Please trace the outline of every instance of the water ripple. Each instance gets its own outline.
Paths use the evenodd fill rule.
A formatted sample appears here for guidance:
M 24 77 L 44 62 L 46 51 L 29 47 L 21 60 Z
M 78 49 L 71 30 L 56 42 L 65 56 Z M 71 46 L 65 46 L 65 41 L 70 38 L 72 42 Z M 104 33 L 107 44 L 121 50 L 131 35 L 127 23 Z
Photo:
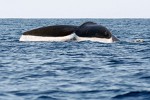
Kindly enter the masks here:
M 148 91 L 132 91 L 124 94 L 118 95 L 112 98 L 114 98 L 120 100 L 135 100 L 133 99 L 140 100 L 149 100 L 150 98 L 150 92 Z
M 150 73 L 150 52 L 150 42 L 149 38 L 150 26 L 150 19 L 0 19 L 0 53 L 0 99 L 3 100 L 71 100 L 111 100 L 115 99 L 120 100 L 134 100 L 135 98 L 138 100 L 149 100 L 150 98 L 149 93 L 150 87 L 149 80 L 150 76 L 149 71 Z M 122 41 L 110 44 L 95 42 L 86 41 L 78 42 L 73 41 L 69 42 L 19 42 L 19 39 L 23 32 L 27 31 L 34 28 L 58 24 L 65 24 L 80 25 L 86 21 L 93 21 L 103 25 L 110 29 L 113 34 Z M 134 42 L 135 39 L 143 39 L 143 42 Z

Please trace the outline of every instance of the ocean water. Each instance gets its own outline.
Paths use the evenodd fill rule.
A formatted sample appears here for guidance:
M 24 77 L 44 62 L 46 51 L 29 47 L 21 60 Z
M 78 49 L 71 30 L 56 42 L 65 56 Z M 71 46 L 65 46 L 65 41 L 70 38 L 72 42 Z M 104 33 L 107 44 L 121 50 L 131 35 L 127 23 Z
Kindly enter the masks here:
M 150 19 L 0 19 L 0 100 L 150 100 Z M 73 42 L 20 42 L 19 39 L 23 32 L 36 28 L 44 26 L 60 24 L 64 24 L 79 25 L 87 21 L 91 21 L 96 22 L 105 26 L 117 37 L 121 40 L 120 42 L 112 43 L 111 44 L 87 41 L 79 42 L 71 41 Z M 142 39 L 144 42 L 133 42 L 137 39 Z

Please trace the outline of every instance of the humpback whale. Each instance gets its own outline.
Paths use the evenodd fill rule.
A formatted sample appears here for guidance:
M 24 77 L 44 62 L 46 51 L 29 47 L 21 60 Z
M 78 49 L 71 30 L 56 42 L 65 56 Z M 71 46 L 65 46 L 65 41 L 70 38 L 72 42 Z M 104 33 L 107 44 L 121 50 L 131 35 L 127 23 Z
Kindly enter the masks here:
M 44 27 L 39 28 L 28 31 L 23 33 L 24 34 L 20 37 L 20 41 L 73 41 L 71 40 L 80 41 L 96 41 L 106 43 L 112 43 L 116 41 L 119 41 L 119 39 L 118 39 L 113 35 L 112 34 L 107 28 L 103 26 L 93 22 L 86 22 L 81 25 L 82 26 L 68 25 L 56 25 Z

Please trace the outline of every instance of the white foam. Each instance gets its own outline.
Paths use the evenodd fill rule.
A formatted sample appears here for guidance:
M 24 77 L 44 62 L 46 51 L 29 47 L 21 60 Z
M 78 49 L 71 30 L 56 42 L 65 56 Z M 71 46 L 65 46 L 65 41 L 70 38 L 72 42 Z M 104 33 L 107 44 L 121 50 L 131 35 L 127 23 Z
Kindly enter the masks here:
M 87 37 L 80 37 L 75 34 L 76 33 L 71 33 L 73 34 L 61 37 L 48 37 L 38 36 L 26 35 L 22 35 L 20 39 L 20 41 L 59 41 L 57 42 L 61 41 L 59 42 L 64 41 L 69 41 L 73 40 L 80 41 L 92 41 L 96 42 L 109 43 L 113 43 L 114 42 L 112 38 L 112 37 L 108 39 L 106 38 L 95 38 L 97 37 L 90 38 L 92 37 L 88 38 L 89 37 L 85 38 Z

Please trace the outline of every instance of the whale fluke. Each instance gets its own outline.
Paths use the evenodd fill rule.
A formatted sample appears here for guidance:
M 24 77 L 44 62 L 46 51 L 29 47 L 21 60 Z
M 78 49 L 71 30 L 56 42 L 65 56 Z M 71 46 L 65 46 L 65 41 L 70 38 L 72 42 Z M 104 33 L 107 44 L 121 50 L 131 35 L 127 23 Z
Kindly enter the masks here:
M 111 43 L 115 41 L 119 41 L 119 39 L 118 39 L 113 35 L 112 34 L 107 28 L 103 26 L 93 22 L 86 22 L 79 26 L 71 25 L 56 25 L 44 27 L 39 28 L 28 31 L 23 33 L 23 34 L 20 39 L 20 41 L 67 41 L 71 40 L 82 41 L 90 40 L 88 41 L 95 41 L 107 43 Z

